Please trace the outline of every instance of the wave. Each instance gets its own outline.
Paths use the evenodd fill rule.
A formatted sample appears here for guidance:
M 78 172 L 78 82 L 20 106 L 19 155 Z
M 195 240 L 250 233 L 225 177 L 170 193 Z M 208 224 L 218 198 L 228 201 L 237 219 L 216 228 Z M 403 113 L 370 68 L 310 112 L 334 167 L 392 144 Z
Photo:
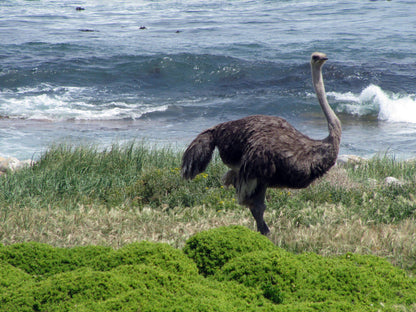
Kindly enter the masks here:
M 234 102 L 235 98 L 241 99 L 278 93 L 289 89 L 303 74 L 292 75 L 289 67 L 279 68 L 278 64 L 262 61 L 253 62 L 231 57 L 218 55 L 179 53 L 181 54 L 131 55 L 122 55 L 106 57 L 97 57 L 53 59 L 49 58 L 36 64 L 20 63 L 18 67 L 7 66 L 0 70 L 0 116 L 14 118 L 48 120 L 106 120 L 137 119 L 155 112 L 157 116 L 162 116 L 157 112 L 166 112 L 165 117 L 173 113 L 182 114 L 180 118 L 196 117 L 206 114 L 210 107 L 217 112 L 220 105 L 223 111 L 235 111 L 234 105 L 243 105 Z
M 34 65 L 28 62 L 9 64 L 0 70 L 0 116 L 13 118 L 49 120 L 136 120 L 144 116 L 159 117 L 178 117 L 182 120 L 195 117 L 212 117 L 221 114 L 226 118 L 255 113 L 278 114 L 287 117 L 294 111 L 293 105 L 286 105 L 293 102 L 306 105 L 303 99 L 306 90 L 313 90 L 310 79 L 310 69 L 307 61 L 298 62 L 250 60 L 222 55 L 182 53 L 174 54 L 159 53 L 154 55 L 121 55 L 80 57 L 77 53 L 73 57 L 53 58 L 49 56 Z M 373 115 L 381 120 L 416 123 L 416 105 L 415 96 L 385 91 L 375 84 L 371 84 L 379 72 L 364 68 L 359 71 L 354 67 L 333 64 L 324 71 L 327 85 L 342 92 L 328 92 L 339 112 L 357 116 Z M 386 80 L 378 79 L 376 83 L 387 84 Z M 59 49 L 68 50 L 69 46 L 58 46 Z M 393 77 L 402 82 L 407 80 Z M 342 93 L 345 89 L 353 91 Z M 369 86 L 362 90 L 363 85 Z
M 93 103 L 93 97 L 81 99 L 76 97 L 80 94 L 92 91 L 87 88 L 75 87 L 54 87 L 47 85 L 43 85 L 35 88 L 21 88 L 14 92 L 2 92 L 0 99 L 0 116 L 4 118 L 14 118 L 34 120 L 54 121 L 73 120 L 106 120 L 137 119 L 148 113 L 164 111 L 168 110 L 168 105 L 160 105 L 156 106 L 152 104 L 116 101 L 103 102 L 98 105 Z
M 221 55 L 181 53 L 177 54 L 169 54 L 162 53 L 153 55 L 121 55 L 102 57 L 93 56 L 68 58 L 56 59 L 49 56 L 39 63 L 24 62 L 9 64 L 0 69 L 0 86 L 10 89 L 28 87 L 34 87 L 42 83 L 54 85 L 73 86 L 91 86 L 104 87 L 113 92 L 139 91 L 146 92 L 158 91 L 183 92 L 190 89 L 207 94 L 224 90 L 273 86 L 278 88 L 287 86 L 305 75 L 309 75 L 307 61 L 301 66 L 294 67 L 284 63 L 279 63 L 264 61 L 252 61 Z
M 384 90 L 379 86 L 371 84 L 362 90 L 360 94 L 355 94 L 351 92 L 344 93 L 332 92 L 327 93 L 328 97 L 332 98 L 337 104 L 337 111 L 343 113 L 349 114 L 357 116 L 376 115 L 379 120 L 391 122 L 399 122 L 416 123 L 416 95 L 412 95 L 392 93 Z

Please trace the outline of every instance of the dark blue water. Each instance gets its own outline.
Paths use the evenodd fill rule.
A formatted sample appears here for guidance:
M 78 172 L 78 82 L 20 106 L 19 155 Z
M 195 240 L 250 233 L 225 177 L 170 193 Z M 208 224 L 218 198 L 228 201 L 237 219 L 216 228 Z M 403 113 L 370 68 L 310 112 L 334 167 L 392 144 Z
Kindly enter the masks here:
M 0 156 L 14 156 L 20 158 L 36 158 L 52 144 L 63 141 L 90 143 L 103 146 L 118 142 L 144 139 L 153 144 L 183 147 L 200 131 L 217 123 L 257 113 L 282 116 L 303 132 L 314 138 L 323 138 L 327 133 L 326 123 L 313 91 L 309 63 L 310 54 L 315 51 L 326 52 L 329 58 L 323 70 L 328 99 L 343 123 L 341 153 L 365 156 L 388 152 L 399 158 L 416 157 L 416 3 L 412 1 L 137 1 L 35 1 L 12 0 L 0 2 Z

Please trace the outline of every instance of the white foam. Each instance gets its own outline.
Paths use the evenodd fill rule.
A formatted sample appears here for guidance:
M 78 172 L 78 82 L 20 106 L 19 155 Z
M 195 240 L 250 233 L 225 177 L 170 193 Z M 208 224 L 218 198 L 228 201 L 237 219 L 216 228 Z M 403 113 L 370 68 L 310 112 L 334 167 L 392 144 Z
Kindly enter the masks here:
M 381 120 L 393 122 L 403 122 L 416 123 L 416 95 L 396 94 L 382 90 L 379 86 L 371 84 L 367 87 L 359 94 L 354 94 L 350 92 L 344 93 L 332 92 L 328 92 L 328 97 L 332 97 L 336 101 L 341 103 L 338 106 L 338 111 L 360 116 L 374 114 Z
M 42 92 L 39 92 L 39 88 L 19 90 L 13 95 L 13 92 L 7 92 L 2 96 L 0 96 L 0 116 L 6 116 L 10 118 L 18 118 L 36 120 L 54 121 L 75 120 L 109 120 L 132 119 L 137 119 L 145 114 L 158 111 L 166 111 L 169 105 L 162 105 L 156 106 L 151 104 L 141 103 L 136 103 L 130 104 L 123 102 L 113 102 L 94 104 L 87 102 L 76 100 L 73 95 L 81 92 L 85 92 L 85 89 L 72 87 L 64 88 L 60 87 L 60 91 L 46 86 L 42 86 Z

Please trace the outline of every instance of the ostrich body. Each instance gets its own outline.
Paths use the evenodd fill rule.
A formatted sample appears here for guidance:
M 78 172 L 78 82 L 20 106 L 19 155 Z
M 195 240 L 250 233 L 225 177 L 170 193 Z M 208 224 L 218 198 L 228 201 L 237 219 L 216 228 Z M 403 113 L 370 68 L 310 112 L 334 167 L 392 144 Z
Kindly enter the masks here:
M 216 146 L 223 162 L 231 169 L 224 176 L 223 181 L 225 185 L 235 185 L 236 191 L 239 203 L 248 207 L 256 221 L 258 231 L 265 235 L 270 231 L 262 216 L 266 208 L 265 201 L 265 195 L 267 187 L 305 188 L 326 172 L 335 164 L 339 149 L 341 134 L 341 123 L 327 102 L 321 69 L 327 58 L 324 53 L 314 52 L 311 57 L 312 79 L 317 97 L 328 123 L 329 134 L 324 140 L 314 140 L 298 131 L 284 119 L 279 117 L 260 115 L 249 116 L 244 118 L 219 124 L 202 132 L 193 140 L 184 153 L 182 160 L 182 176 L 186 179 L 192 179 L 198 174 L 204 171 L 211 159 L 213 152 Z

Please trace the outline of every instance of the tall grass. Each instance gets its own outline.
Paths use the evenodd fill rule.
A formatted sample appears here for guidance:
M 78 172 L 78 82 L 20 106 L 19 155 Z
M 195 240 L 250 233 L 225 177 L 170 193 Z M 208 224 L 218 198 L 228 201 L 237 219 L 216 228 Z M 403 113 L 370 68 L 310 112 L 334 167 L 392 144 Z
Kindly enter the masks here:
M 192 181 L 185 181 L 180 176 L 180 166 L 181 152 L 168 148 L 153 148 L 144 143 L 131 143 L 123 146 L 115 145 L 103 151 L 93 146 L 61 145 L 53 146 L 31 167 L 0 176 L 0 242 L 9 243 L 32 240 L 50 243 L 59 246 L 101 244 L 119 247 L 132 241 L 144 239 L 167 242 L 175 246 L 182 246 L 189 236 L 203 229 L 231 224 L 239 224 L 255 229 L 254 220 L 246 208 L 239 206 L 236 202 L 233 188 L 228 189 L 221 186 L 221 178 L 227 169 L 216 155 L 205 172 L 199 175 Z M 336 167 L 320 180 L 306 189 L 299 190 L 279 189 L 269 189 L 266 198 L 268 208 L 264 217 L 271 227 L 270 239 L 276 244 L 294 252 L 312 251 L 322 254 L 336 254 L 348 252 L 370 253 L 385 257 L 401 267 L 413 270 L 416 253 L 416 227 L 415 222 L 416 200 L 416 167 L 414 162 L 400 162 L 391 157 L 377 157 L 368 161 L 343 167 Z M 402 185 L 385 185 L 384 178 L 388 176 L 394 176 L 402 181 Z
M 101 151 L 91 146 L 60 145 L 52 147 L 34 166 L 6 175 L 0 182 L 0 186 L 3 192 L 0 196 L 0 204 L 24 207 L 28 205 L 57 207 L 65 209 L 73 209 L 81 205 L 99 204 L 120 205 L 129 199 L 126 190 L 137 182 L 147 168 L 170 168 L 179 162 L 179 155 L 172 152 L 167 149 L 161 150 L 150 149 L 143 144 L 131 144 L 124 146 L 113 145 L 110 149 Z

